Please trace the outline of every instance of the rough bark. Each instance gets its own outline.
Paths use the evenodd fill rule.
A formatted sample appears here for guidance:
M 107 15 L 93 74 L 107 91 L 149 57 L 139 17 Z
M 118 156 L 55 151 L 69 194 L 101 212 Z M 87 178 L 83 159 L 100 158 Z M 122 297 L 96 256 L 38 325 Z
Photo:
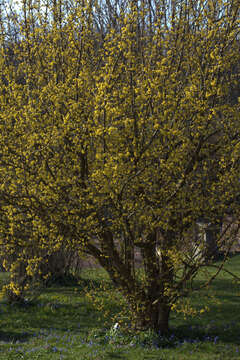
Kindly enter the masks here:
M 142 301 L 141 306 L 133 306 L 133 310 L 134 312 L 133 317 L 134 325 L 135 329 L 140 330 L 144 330 L 151 329 L 158 333 L 162 335 L 169 332 L 169 323 L 170 313 L 171 307 L 166 304 L 162 303 L 152 304 L 152 299 L 146 300 L 144 304 Z

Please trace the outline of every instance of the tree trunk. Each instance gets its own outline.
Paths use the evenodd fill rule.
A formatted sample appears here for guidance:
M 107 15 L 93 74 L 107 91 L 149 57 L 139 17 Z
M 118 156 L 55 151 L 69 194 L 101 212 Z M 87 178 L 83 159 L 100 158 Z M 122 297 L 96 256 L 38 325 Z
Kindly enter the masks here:
M 169 332 L 169 324 L 170 310 L 170 306 L 162 303 L 160 304 L 156 304 L 152 305 L 152 299 L 149 303 L 145 303 L 141 308 L 134 306 L 134 325 L 136 329 L 141 330 L 153 329 L 156 333 L 160 333 L 161 335 L 165 334 Z
M 155 328 L 154 330 L 158 332 L 160 332 L 161 335 L 165 334 L 169 332 L 169 325 L 170 307 L 167 305 L 163 304 L 159 304 L 156 314 Z

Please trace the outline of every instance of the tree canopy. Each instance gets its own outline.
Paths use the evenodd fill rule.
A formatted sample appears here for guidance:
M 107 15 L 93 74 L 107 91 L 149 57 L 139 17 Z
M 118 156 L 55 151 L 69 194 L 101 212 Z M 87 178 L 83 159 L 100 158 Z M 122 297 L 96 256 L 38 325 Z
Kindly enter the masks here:
M 46 256 L 64 246 L 92 256 L 106 269 L 117 288 L 125 295 L 136 319 L 135 325 L 141 328 L 148 327 L 167 332 L 169 314 L 178 300 L 187 293 L 188 286 L 205 263 L 204 255 L 196 253 L 193 232 L 196 223 L 200 217 L 213 224 L 222 223 L 229 214 L 238 228 L 240 182 L 239 177 L 240 124 L 239 117 L 240 11 L 239 1 L 126 1 L 122 2 L 72 1 L 54 0 L 44 7 L 39 1 L 21 0 L 22 11 L 7 17 L 1 16 L 0 59 L 0 172 L 1 250 L 5 266 L 13 272 L 22 261 L 30 275 L 38 271 Z M 143 262 L 144 276 L 141 280 L 135 272 L 135 249 L 140 251 Z M 233 233 L 218 237 L 218 246 L 227 250 L 232 245 Z M 10 37 L 6 30 L 9 25 L 20 30 L 17 37 Z M 13 281 L 9 286 L 17 293 L 24 291 Z M 205 244 L 200 242 L 197 247 L 203 248 Z

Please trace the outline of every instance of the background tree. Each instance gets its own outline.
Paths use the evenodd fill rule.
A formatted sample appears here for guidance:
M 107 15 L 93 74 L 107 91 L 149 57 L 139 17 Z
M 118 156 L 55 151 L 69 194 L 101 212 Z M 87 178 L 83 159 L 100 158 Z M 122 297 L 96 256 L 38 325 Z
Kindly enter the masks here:
M 0 68 L 2 76 L 0 106 L 0 145 L 0 206 L 6 219 L 1 234 L 1 247 L 4 254 L 14 252 L 19 241 L 27 254 L 25 262 L 32 265 L 40 260 L 26 250 L 31 241 L 50 255 L 66 244 L 77 251 L 91 255 L 105 268 L 116 286 L 126 298 L 132 311 L 134 327 L 151 328 L 164 332 L 168 331 L 169 314 L 179 300 L 192 289 L 193 280 L 205 264 L 203 252 L 194 253 L 191 233 L 198 219 L 203 217 L 212 223 L 221 223 L 230 211 L 238 232 L 239 204 L 235 201 L 239 192 L 239 105 L 238 98 L 239 58 L 239 1 L 156 2 L 134 1 L 99 4 L 95 2 L 67 1 L 53 1 L 42 10 L 40 2 L 23 0 L 19 24 L 21 31 L 20 40 L 12 43 L 12 50 L 18 60 L 17 66 L 8 61 L 4 34 L 2 34 Z M 135 249 L 140 249 L 143 262 L 144 277 L 140 279 L 135 272 Z M 21 240 L 15 234 L 28 218 L 32 235 Z M 234 240 L 233 233 L 228 237 L 220 235 L 217 244 L 228 252 Z M 19 259 L 15 259 L 11 266 L 17 266 Z M 204 248 L 205 244 L 200 241 L 198 248 Z M 12 288 L 17 292 L 17 284 L 12 283 Z

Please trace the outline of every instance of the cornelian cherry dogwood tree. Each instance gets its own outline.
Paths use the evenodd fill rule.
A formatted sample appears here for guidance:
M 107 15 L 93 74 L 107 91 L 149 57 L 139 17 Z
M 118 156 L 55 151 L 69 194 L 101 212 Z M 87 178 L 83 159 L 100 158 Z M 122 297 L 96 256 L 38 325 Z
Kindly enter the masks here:
M 6 28 L 2 17 L 1 31 L 0 162 L 1 250 L 7 267 L 13 272 L 23 261 L 29 276 L 37 272 L 46 255 L 64 246 L 70 247 L 93 256 L 108 273 L 118 289 L 125 297 L 133 313 L 135 327 L 167 331 L 170 312 L 181 298 L 186 295 L 195 276 L 204 265 L 203 252 L 196 252 L 192 233 L 197 220 L 202 217 L 215 224 L 222 222 L 230 212 L 237 228 L 239 207 L 236 198 L 240 188 L 239 178 L 240 125 L 239 116 L 239 1 L 174 1 L 129 1 L 106 6 L 90 1 L 66 1 L 56 0 L 42 12 L 38 1 L 22 0 L 22 13 L 11 18 L 20 33 L 17 39 L 7 39 Z M 141 280 L 135 272 L 135 256 L 137 248 L 141 253 L 144 275 Z M 219 236 L 218 246 L 227 250 L 231 244 L 227 237 Z M 17 293 L 22 290 L 13 281 L 9 286 Z M 205 247 L 200 238 L 198 248 Z

